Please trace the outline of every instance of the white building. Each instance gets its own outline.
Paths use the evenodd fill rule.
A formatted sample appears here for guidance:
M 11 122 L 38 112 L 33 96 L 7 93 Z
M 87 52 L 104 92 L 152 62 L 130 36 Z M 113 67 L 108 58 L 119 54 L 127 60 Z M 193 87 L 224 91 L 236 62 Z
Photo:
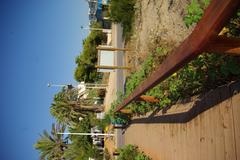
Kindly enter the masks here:
M 105 28 L 104 26 L 106 25 L 107 21 L 106 17 L 104 17 L 104 13 L 107 11 L 104 11 L 106 7 L 109 3 L 109 0 L 87 0 L 89 5 L 89 10 L 88 14 L 89 14 L 90 25 L 94 23 L 95 22 L 101 22 L 103 24 L 103 28 Z

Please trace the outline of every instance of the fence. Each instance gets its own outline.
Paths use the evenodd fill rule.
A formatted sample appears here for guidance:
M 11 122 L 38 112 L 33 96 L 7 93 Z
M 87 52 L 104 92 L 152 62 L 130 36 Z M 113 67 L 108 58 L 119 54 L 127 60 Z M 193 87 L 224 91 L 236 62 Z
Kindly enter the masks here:
M 186 39 L 183 42 L 178 48 L 174 50 L 158 68 L 144 81 L 134 90 L 132 94 L 121 103 L 115 110 L 115 112 L 119 111 L 125 107 L 130 103 L 138 99 L 141 95 L 161 82 L 178 70 L 193 59 L 199 55 L 204 52 L 210 52 L 236 55 L 240 55 L 240 40 L 236 38 L 230 38 L 218 36 L 218 34 L 236 10 L 240 3 L 240 0 L 212 0 L 211 4 L 207 8 L 202 18 L 195 28 L 191 35 Z

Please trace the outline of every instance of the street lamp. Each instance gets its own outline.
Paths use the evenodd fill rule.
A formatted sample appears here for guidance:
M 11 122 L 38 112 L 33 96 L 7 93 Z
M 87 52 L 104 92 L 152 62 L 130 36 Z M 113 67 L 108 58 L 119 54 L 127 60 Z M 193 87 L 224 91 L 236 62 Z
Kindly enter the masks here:
M 78 84 L 78 88 L 94 89 L 107 89 L 105 88 L 109 85 L 105 84 L 92 83 L 88 83 L 82 82 Z
M 51 88 L 49 87 L 67 87 L 69 89 L 75 88 L 71 85 L 73 84 L 55 84 L 49 83 L 48 82 L 47 87 Z
M 94 31 L 92 30 L 97 31 L 102 31 L 104 33 L 111 33 L 112 32 L 111 29 L 95 28 L 96 27 L 85 27 L 81 26 L 80 28 L 82 29 L 89 30 Z
M 78 135 L 93 136 L 116 136 L 114 134 L 106 133 L 73 133 L 67 132 L 63 133 L 59 132 L 56 134 L 63 135 Z

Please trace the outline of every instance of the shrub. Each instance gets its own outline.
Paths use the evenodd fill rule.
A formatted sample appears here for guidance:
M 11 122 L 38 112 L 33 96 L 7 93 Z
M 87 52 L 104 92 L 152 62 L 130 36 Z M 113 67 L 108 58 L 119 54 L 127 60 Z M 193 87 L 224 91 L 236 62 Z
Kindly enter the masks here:
M 105 148 L 104 153 L 104 159 L 107 160 L 111 160 L 111 156 L 108 150 Z
M 111 108 L 109 112 L 110 119 L 112 124 L 118 124 L 125 125 L 129 122 L 130 118 L 130 116 L 126 114 L 119 112 L 114 112 L 114 111 L 116 108 L 123 100 L 125 98 L 122 93 L 117 93 L 118 98 L 111 104 Z
M 119 160 L 150 160 L 150 158 L 144 154 L 145 153 L 139 151 L 138 147 L 133 145 L 127 145 L 125 146 L 119 150 L 119 154 L 120 153 L 118 158 L 116 159 Z
M 200 3 L 196 0 L 192 0 L 190 4 L 187 7 L 187 13 L 185 17 L 184 16 L 184 21 L 187 27 L 191 26 L 193 24 L 198 22 L 201 18 L 204 12 L 204 10 L 208 5 L 210 2 L 210 0 L 204 0 L 200 1 L 203 3 Z
M 100 129 L 104 130 L 107 126 L 111 124 L 111 117 L 109 113 L 108 113 L 106 114 L 105 114 L 104 118 L 97 123 L 97 125 Z
M 157 107 L 162 108 L 174 104 L 177 100 L 192 96 L 215 88 L 220 85 L 235 81 L 240 79 L 240 59 L 235 57 L 228 56 L 215 54 L 208 54 L 206 53 L 199 56 L 191 62 L 175 73 L 167 79 L 159 84 L 155 87 L 147 92 L 146 95 L 153 96 L 161 101 L 156 104 L 152 104 L 145 102 L 134 102 L 127 106 L 133 111 L 131 112 L 138 114 L 144 114 L 147 112 L 152 110 Z M 137 72 L 132 73 L 127 79 L 126 86 L 126 95 L 123 97 L 127 97 L 145 78 L 149 76 L 149 75 L 158 63 L 153 60 L 157 59 L 156 55 L 154 59 L 152 55 L 150 55 L 143 64 L 141 70 Z
M 110 15 L 111 19 L 115 22 L 121 23 L 123 27 L 123 36 L 128 37 L 130 37 L 132 29 L 132 25 L 134 18 L 134 10 L 135 0 L 111 0 L 110 5 Z
M 73 160 L 82 159 L 87 159 L 90 157 L 92 157 L 98 160 L 101 159 L 102 159 L 102 157 L 100 153 L 97 149 L 92 143 L 92 139 L 91 136 L 81 135 L 83 136 L 69 135 L 70 142 L 68 145 L 68 147 L 64 154 L 64 157 L 67 159 L 75 159 Z M 96 125 L 96 120 L 93 114 L 89 114 L 88 116 L 84 118 L 79 122 L 75 125 L 68 128 L 69 132 L 74 133 L 89 133 L 92 127 Z
M 224 30 L 223 35 L 236 37 L 240 37 L 240 9 L 238 9 L 236 13 L 230 20 L 230 21 L 224 29 L 225 29 L 225 32 Z
M 83 81 L 88 82 L 93 82 L 97 81 L 102 78 L 102 74 L 98 72 L 95 66 L 97 62 L 97 51 L 96 47 L 101 44 L 104 39 L 104 34 L 100 31 L 91 31 L 87 38 L 83 41 L 83 50 L 80 55 L 76 57 L 75 62 L 77 65 L 77 66 L 74 73 L 74 78 L 79 82 Z M 97 23 L 95 25 L 94 23 L 92 27 L 94 27 L 99 28 L 101 26 Z

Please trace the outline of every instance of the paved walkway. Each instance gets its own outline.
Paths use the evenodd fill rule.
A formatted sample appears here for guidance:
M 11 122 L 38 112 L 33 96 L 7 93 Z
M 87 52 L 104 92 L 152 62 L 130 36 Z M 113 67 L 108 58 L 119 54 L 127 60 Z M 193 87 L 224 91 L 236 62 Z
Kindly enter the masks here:
M 210 91 L 204 95 L 193 97 L 187 100 L 182 103 L 178 103 L 170 107 L 167 107 L 162 110 L 156 110 L 155 112 L 147 114 L 145 117 L 137 117 L 132 120 L 130 126 L 125 130 L 124 134 L 125 144 L 135 144 L 137 146 L 154 160 L 228 160 L 239 159 L 240 155 L 240 129 L 239 125 L 240 119 L 240 109 L 239 105 L 240 99 L 240 83 L 233 83 L 230 85 L 226 85 Z
M 123 92 L 124 88 L 125 75 L 124 70 L 117 69 L 112 72 L 110 72 L 109 81 L 106 94 L 104 103 L 105 109 L 106 112 L 110 109 L 111 105 L 112 102 L 117 99 L 117 93 L 119 92 Z M 121 129 L 115 129 L 114 134 L 115 132 L 116 137 L 114 138 L 108 138 L 105 142 L 105 146 L 111 154 L 116 150 L 114 149 L 120 148 L 123 144 L 124 146 L 124 140 Z M 124 43 L 122 37 L 122 28 L 120 24 L 112 24 L 112 46 L 118 48 L 122 48 L 124 47 Z M 114 64 L 117 66 L 124 66 L 125 64 L 124 59 L 124 53 L 121 51 L 115 51 L 114 60 Z
M 112 72 L 110 72 L 108 87 L 107 88 L 107 92 L 104 103 L 105 107 L 105 111 L 107 111 L 110 109 L 111 105 L 112 102 L 117 99 L 117 92 L 123 92 L 124 87 L 124 83 L 125 79 L 124 70 L 117 69 Z M 122 37 L 122 28 L 120 24 L 112 24 L 112 45 L 113 47 L 122 48 L 124 47 L 124 43 Z M 117 66 L 123 66 L 125 62 L 124 61 L 124 53 L 121 51 L 116 51 L 114 57 L 114 64 Z

